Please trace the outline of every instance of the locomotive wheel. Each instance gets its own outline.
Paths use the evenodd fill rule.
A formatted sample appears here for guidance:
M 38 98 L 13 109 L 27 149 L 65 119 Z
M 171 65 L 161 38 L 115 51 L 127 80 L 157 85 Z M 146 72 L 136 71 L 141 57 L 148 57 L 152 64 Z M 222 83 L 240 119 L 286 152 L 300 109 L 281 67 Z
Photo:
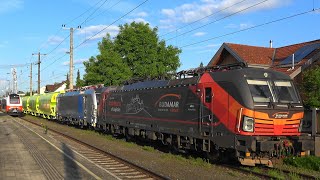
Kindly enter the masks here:
M 128 133 L 128 129 L 126 127 L 125 132 L 125 138 L 127 142 L 131 142 L 133 139 L 133 137 Z
M 206 152 L 206 157 L 208 161 L 212 163 L 219 162 L 220 158 L 220 155 L 219 150 L 212 149 L 212 151 L 208 152 Z
M 173 138 L 171 143 L 170 146 L 170 153 L 175 154 L 177 154 L 181 151 L 179 149 L 177 140 L 174 138 Z

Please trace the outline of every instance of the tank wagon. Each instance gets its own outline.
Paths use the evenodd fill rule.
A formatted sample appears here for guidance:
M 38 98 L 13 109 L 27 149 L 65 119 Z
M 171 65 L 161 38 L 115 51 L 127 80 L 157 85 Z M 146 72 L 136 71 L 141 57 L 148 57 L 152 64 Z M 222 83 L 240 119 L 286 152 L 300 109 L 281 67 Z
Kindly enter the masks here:
M 30 112 L 31 115 L 38 116 L 40 115 L 39 104 L 39 99 L 40 95 L 33 95 L 32 97 L 31 95 L 28 101 Z
M 194 77 L 164 81 L 147 81 L 118 87 L 108 88 L 102 93 L 98 116 L 98 126 L 112 133 L 125 135 L 127 138 L 138 137 L 154 140 L 158 140 L 176 150 L 190 150 L 204 152 L 213 160 L 222 156 L 233 156 L 243 165 L 263 164 L 268 166 L 272 166 L 271 158 L 292 154 L 304 155 L 305 151 L 311 149 L 312 145 L 307 137 L 300 136 L 301 121 L 303 117 L 303 108 L 301 100 L 290 77 L 282 73 L 270 70 L 251 68 L 244 68 L 245 65 L 238 64 L 233 66 L 207 68 Z M 182 72 L 180 76 L 193 75 L 195 71 L 188 72 Z
M 56 111 L 57 97 L 59 94 L 59 92 L 51 92 L 53 93 L 48 93 L 42 94 L 38 97 L 39 107 L 39 115 L 43 117 L 44 118 L 51 119 L 55 119 L 56 117 Z
M 23 111 L 25 114 L 29 114 L 30 113 L 29 100 L 30 96 L 25 96 L 23 97 L 22 98 L 22 103 Z

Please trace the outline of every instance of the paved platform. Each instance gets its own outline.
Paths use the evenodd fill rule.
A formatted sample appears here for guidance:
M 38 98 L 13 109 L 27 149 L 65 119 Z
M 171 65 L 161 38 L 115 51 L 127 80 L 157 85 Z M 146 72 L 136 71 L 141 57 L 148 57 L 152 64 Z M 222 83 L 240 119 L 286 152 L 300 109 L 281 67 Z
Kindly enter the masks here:
M 25 146 L 20 140 L 16 133 L 17 129 L 13 126 L 8 118 L 2 112 L 0 115 L 0 145 L 1 143 L 0 150 L 0 179 L 26 179 L 41 180 L 46 178 L 41 169 L 29 152 Z
M 114 179 L 107 176 L 96 171 L 96 167 L 78 157 L 70 148 L 69 146 L 51 138 L 50 134 L 45 134 L 42 128 L 32 126 L 28 127 L 26 123 L 21 119 L 9 116 L 0 112 L 0 179 L 3 180 L 19 179 L 28 180 L 34 180 L 53 179 L 51 180 L 64 179 Z

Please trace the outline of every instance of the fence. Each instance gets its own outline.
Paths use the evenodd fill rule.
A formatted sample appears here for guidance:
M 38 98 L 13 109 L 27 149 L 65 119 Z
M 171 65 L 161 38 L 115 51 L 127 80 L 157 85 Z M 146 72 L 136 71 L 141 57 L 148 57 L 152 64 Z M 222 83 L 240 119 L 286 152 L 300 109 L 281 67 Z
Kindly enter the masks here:
M 302 127 L 301 131 L 304 133 L 309 133 L 313 135 L 320 134 L 320 109 L 314 108 L 312 109 L 306 109 L 304 114 L 304 118 L 302 123 Z

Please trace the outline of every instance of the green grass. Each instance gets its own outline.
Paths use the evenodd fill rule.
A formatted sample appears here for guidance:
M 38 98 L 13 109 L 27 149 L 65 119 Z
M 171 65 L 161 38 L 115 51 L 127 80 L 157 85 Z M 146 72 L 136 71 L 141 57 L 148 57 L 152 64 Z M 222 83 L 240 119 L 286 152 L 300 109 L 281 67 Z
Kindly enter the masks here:
M 167 159 L 171 159 L 179 161 L 184 163 L 193 165 L 207 168 L 212 168 L 212 164 L 203 159 L 199 157 L 190 157 L 192 156 L 185 157 L 181 155 L 176 155 L 169 153 L 167 153 L 162 155 L 162 158 Z
M 275 178 L 275 179 L 279 179 L 280 180 L 285 179 L 285 178 L 282 173 L 278 170 L 269 170 L 268 172 L 268 176 L 269 175 Z
M 283 162 L 285 163 L 283 164 L 290 165 L 296 167 L 310 170 L 319 171 L 320 171 L 320 157 L 310 156 L 306 156 L 308 157 L 295 157 L 285 158 Z
M 148 146 L 143 146 L 142 149 L 149 152 L 154 152 L 155 151 L 154 147 Z
M 290 173 L 289 175 L 289 179 L 292 180 L 299 180 L 302 178 L 300 176 L 295 173 Z

